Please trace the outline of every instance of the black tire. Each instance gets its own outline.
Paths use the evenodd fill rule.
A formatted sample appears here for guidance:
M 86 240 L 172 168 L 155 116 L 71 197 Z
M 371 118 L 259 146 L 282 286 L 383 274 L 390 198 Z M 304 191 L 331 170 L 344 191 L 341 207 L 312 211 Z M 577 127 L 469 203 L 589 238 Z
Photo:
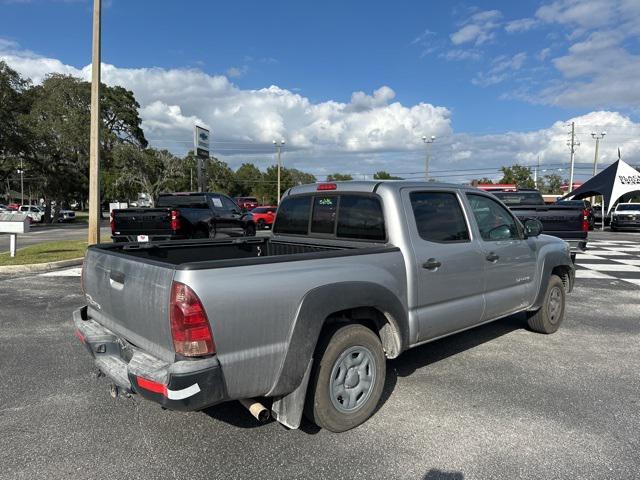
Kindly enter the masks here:
M 612 226 L 611 225 L 610 230 L 615 232 L 616 231 L 618 230 L 617 227 Z
M 251 223 L 250 223 L 246 226 L 245 231 L 245 236 L 249 237 L 257 235 L 256 234 L 256 229 L 255 224 Z
M 531 330 L 541 333 L 550 334 L 556 332 L 559 328 L 565 316 L 565 310 L 566 292 L 561 278 L 556 275 L 551 275 L 547 287 L 544 297 L 542 307 L 535 312 L 529 312 L 528 320 L 528 324 Z
M 263 219 L 259 219 L 257 223 L 257 229 L 260 230 L 264 230 L 266 225 L 264 220 Z
M 305 411 L 306 416 L 320 427 L 333 432 L 342 432 L 353 428 L 365 422 L 374 412 L 380 400 L 386 378 L 386 360 L 380 340 L 374 332 L 362 325 L 356 324 L 350 324 L 332 328 L 322 338 L 314 356 L 314 366 L 310 380 Z M 346 395 L 334 393 L 333 387 L 342 389 Z M 353 406 L 348 405 L 350 399 L 354 399 Z M 367 389 L 366 384 L 372 385 Z M 342 384 L 340 388 L 340 376 Z

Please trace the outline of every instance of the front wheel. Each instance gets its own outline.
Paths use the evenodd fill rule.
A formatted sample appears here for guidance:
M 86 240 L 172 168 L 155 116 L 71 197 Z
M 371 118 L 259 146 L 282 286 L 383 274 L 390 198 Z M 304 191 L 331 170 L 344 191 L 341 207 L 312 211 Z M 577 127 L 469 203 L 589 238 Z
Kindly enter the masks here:
M 545 294 L 541 308 L 535 312 L 529 312 L 528 323 L 529 327 L 536 332 L 548 334 L 556 332 L 564 319 L 566 294 L 563 282 L 557 275 L 551 275 L 549 281 Z
M 320 427 L 335 432 L 342 432 L 362 424 L 373 414 L 381 398 L 386 376 L 386 360 L 380 340 L 374 332 L 360 324 L 350 324 L 332 329 L 323 339 L 318 347 L 314 360 L 314 367 L 307 399 L 306 415 Z
M 259 219 L 257 223 L 257 229 L 260 230 L 264 230 L 266 225 L 264 220 L 263 219 Z

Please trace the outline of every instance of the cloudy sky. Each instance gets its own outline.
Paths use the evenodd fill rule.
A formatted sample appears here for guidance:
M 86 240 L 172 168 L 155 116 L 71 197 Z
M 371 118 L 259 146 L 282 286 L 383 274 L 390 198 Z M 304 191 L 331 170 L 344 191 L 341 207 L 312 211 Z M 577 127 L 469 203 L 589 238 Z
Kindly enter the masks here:
M 592 168 L 594 145 L 590 132 L 608 132 L 601 144 L 601 164 L 614 162 L 618 146 L 627 162 L 640 165 L 640 0 L 573 0 L 459 3 L 447 1 L 325 1 L 321 2 L 257 1 L 230 2 L 149 0 L 104 0 L 103 31 L 103 81 L 132 89 L 140 102 L 144 131 L 151 144 L 183 155 L 191 146 L 193 124 L 200 123 L 213 129 L 213 153 L 235 167 L 248 160 L 263 169 L 274 162 L 272 139 L 286 139 L 285 164 L 314 173 L 319 177 L 335 171 L 366 176 L 383 169 L 407 178 L 419 178 L 424 168 L 425 146 L 420 137 L 434 135 L 431 175 L 444 180 L 463 181 L 480 176 L 496 177 L 500 165 L 541 163 L 545 173 L 568 174 L 567 122 L 575 121 L 580 145 L 577 150 L 578 178 L 586 178 Z M 87 0 L 0 0 L 0 57 L 36 84 L 52 71 L 90 79 L 91 2 Z

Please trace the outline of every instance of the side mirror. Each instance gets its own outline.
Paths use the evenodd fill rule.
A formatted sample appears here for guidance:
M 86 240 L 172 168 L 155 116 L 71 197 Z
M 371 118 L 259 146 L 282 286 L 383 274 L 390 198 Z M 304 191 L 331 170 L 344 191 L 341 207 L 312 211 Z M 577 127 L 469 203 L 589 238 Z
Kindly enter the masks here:
M 524 221 L 524 229 L 525 237 L 535 237 L 540 235 L 543 231 L 543 226 L 541 222 L 537 219 L 533 218 L 529 218 Z

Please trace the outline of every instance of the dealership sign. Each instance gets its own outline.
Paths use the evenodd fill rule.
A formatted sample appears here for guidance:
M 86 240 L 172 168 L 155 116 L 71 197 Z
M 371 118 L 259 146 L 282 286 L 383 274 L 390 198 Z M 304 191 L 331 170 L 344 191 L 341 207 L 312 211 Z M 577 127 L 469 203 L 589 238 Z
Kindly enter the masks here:
M 194 148 L 198 157 L 203 157 L 208 158 L 210 149 L 210 134 L 209 130 L 202 127 L 196 125 L 194 132 Z

